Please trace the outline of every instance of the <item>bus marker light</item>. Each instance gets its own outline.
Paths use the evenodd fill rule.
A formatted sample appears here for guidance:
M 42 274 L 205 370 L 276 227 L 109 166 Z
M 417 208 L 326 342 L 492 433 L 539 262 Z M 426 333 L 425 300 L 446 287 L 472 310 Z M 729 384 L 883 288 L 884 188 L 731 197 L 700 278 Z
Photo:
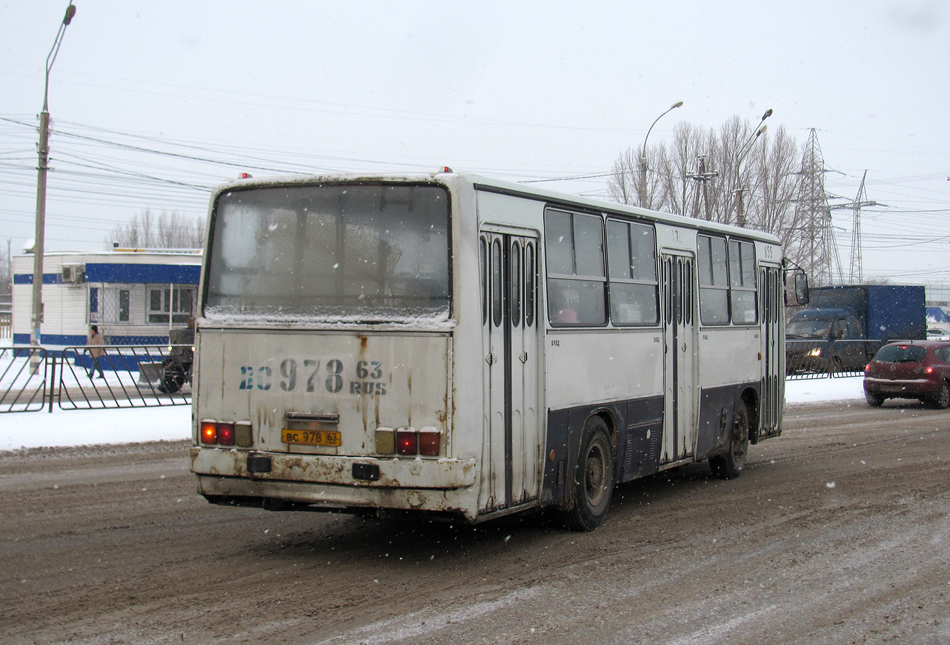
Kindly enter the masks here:
M 400 428 L 396 430 L 396 451 L 399 455 L 410 456 L 414 456 L 418 454 L 418 436 L 415 429 L 411 428 Z
M 206 444 L 213 444 L 217 443 L 217 430 L 215 420 L 202 420 L 200 426 L 201 443 Z
M 441 431 L 433 427 L 424 427 L 419 432 L 418 440 L 419 444 L 419 454 L 425 456 L 437 456 L 440 454 L 441 440 Z
M 219 422 L 217 425 L 217 440 L 219 445 L 235 445 L 235 424 L 232 422 Z
M 375 432 L 375 449 L 377 454 L 395 454 L 395 436 L 393 428 L 383 427 L 378 427 Z

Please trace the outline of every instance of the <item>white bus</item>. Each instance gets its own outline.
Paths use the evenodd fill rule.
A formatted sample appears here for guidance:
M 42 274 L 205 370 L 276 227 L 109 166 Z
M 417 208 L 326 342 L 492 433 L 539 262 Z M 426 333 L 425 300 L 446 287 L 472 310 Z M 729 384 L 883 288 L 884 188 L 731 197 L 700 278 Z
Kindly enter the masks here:
M 240 181 L 218 188 L 212 196 L 197 323 L 192 466 L 200 494 L 214 503 L 292 510 L 338 511 L 375 514 L 422 511 L 476 522 L 531 508 L 554 507 L 571 529 L 592 530 L 604 522 L 614 485 L 687 463 L 708 460 L 714 473 L 728 479 L 742 472 L 749 444 L 780 434 L 784 392 L 784 274 L 781 247 L 772 235 L 451 172 L 374 176 L 322 176 Z

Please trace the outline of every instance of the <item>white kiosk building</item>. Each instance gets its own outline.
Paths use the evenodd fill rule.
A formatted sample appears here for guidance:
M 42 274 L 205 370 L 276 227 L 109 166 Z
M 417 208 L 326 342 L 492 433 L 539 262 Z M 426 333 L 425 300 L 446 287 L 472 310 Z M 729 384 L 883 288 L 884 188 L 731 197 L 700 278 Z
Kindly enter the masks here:
M 51 252 L 44 255 L 43 296 L 44 310 L 40 342 L 44 347 L 84 345 L 91 325 L 97 324 L 108 345 L 151 345 L 168 343 L 168 329 L 186 325 L 193 309 L 200 275 L 201 249 L 164 250 L 115 249 L 107 252 Z M 28 254 L 13 257 L 13 340 L 15 345 L 29 345 L 32 314 L 33 255 Z

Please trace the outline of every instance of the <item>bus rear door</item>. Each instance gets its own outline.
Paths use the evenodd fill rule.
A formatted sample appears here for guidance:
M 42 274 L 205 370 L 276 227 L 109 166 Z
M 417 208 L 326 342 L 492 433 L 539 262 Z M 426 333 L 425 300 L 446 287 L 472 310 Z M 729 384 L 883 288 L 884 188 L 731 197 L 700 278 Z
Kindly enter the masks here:
M 519 233 L 483 232 L 480 237 L 483 302 L 483 335 L 485 411 L 482 474 L 479 496 L 479 510 L 485 512 L 517 506 L 538 498 L 540 486 L 540 443 L 541 439 L 539 405 L 539 335 L 537 309 L 537 238 Z
M 696 394 L 695 381 L 695 319 L 693 285 L 695 278 L 693 257 L 684 255 L 662 254 L 661 259 L 661 282 L 663 296 L 664 360 L 664 427 L 661 463 L 675 462 L 691 455 L 695 447 L 697 429 L 695 403 Z
M 784 366 L 785 350 L 781 335 L 781 328 L 783 323 L 782 300 L 784 293 L 781 268 L 776 267 L 761 267 L 759 274 L 761 300 L 762 334 L 763 381 L 761 413 L 758 428 L 757 440 L 778 435 L 781 430 L 780 425 L 784 400 Z

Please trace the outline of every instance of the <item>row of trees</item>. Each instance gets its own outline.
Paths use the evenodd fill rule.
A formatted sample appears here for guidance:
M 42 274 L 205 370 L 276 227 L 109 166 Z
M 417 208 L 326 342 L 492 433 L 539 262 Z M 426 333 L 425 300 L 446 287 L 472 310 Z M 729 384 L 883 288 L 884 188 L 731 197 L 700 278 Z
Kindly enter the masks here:
M 202 248 L 206 223 L 200 218 L 190 218 L 180 213 L 163 211 L 157 216 L 148 209 L 134 215 L 128 223 L 117 225 L 105 241 L 107 247 L 167 249 L 172 248 Z
M 11 258 L 9 250 L 9 243 L 0 248 L 0 312 L 6 310 L 11 302 L 12 276 Z
M 773 233 L 782 241 L 787 256 L 797 262 L 802 259 L 801 238 L 810 214 L 797 207 L 802 151 L 795 139 L 781 126 L 773 134 L 738 117 L 733 117 L 717 129 L 705 130 L 685 122 L 674 127 L 672 142 L 650 145 L 645 152 L 641 147 L 626 149 L 615 162 L 609 185 L 611 198 L 621 203 L 641 206 L 685 216 L 744 226 Z M 641 156 L 645 158 L 647 173 L 642 173 Z

